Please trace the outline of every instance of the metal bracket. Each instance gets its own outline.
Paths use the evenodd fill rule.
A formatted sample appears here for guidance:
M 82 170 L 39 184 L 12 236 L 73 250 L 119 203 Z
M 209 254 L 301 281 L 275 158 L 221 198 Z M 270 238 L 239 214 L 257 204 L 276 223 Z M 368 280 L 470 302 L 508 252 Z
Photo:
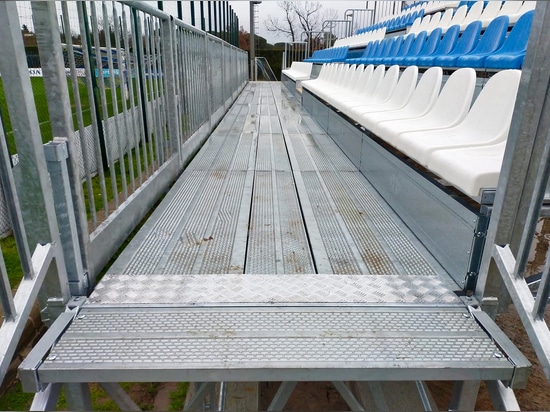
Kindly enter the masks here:
M 77 312 L 76 309 L 61 313 L 59 316 L 32 350 L 19 367 L 19 374 L 24 392 L 40 392 L 46 389 L 47 385 L 43 385 L 40 381 L 39 377 L 38 370 L 41 365 L 53 346 L 57 343 L 59 339 L 72 322 Z
M 475 291 L 480 266 L 486 239 L 488 224 L 489 226 L 490 214 L 491 209 L 487 207 L 483 207 L 478 216 L 474 230 L 469 268 L 464 281 L 464 291 L 472 293 Z
M 503 382 L 508 387 L 515 389 L 525 388 L 530 371 L 531 365 L 529 361 L 507 336 L 500 329 L 493 321 L 488 314 L 479 309 L 472 308 L 470 312 L 478 323 L 494 341 L 498 346 L 511 364 L 514 365 L 514 371 L 513 375 L 509 381 Z

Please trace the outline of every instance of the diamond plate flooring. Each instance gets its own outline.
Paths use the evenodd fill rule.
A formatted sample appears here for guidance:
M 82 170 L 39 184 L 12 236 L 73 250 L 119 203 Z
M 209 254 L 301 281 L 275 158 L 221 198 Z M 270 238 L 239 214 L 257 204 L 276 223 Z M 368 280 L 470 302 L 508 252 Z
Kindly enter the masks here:
M 313 274 L 367 276 L 360 283 L 373 282 L 375 293 L 365 293 L 374 302 L 437 302 L 442 288 L 449 297 L 458 288 L 379 196 L 362 175 L 329 137 L 314 127 L 296 100 L 282 92 L 278 83 L 250 83 L 152 216 L 109 270 L 90 298 L 90 303 L 104 304 L 124 302 L 137 304 L 160 300 L 165 303 L 204 302 L 205 296 L 190 296 L 184 285 L 189 285 L 188 276 L 221 274 L 288 275 L 307 274 L 310 281 L 315 282 Z M 418 276 L 428 293 L 416 290 Z M 394 285 L 402 282 L 411 286 L 402 287 L 398 297 Z M 166 293 L 152 291 L 160 281 Z M 235 303 L 247 300 L 236 293 Z M 286 278 L 280 277 L 272 282 L 280 285 Z M 377 280 L 375 276 L 386 276 L 393 279 Z
M 499 330 L 490 320 L 482 324 L 453 291 L 460 288 L 411 233 L 330 138 L 315 127 L 315 123 L 302 112 L 298 101 L 281 91 L 279 83 L 250 83 L 156 210 L 105 274 L 72 323 L 35 364 L 23 371 L 41 382 L 272 381 L 282 380 L 387 381 L 513 379 L 526 369 L 524 360 L 507 340 L 494 338 L 490 331 Z

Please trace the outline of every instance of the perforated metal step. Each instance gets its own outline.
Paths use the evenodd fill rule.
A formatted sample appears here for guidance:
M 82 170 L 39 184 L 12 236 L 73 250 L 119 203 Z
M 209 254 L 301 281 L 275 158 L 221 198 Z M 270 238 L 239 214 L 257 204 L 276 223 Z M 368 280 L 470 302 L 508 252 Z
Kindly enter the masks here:
M 478 319 L 464 308 L 442 309 L 420 307 L 416 308 L 314 307 L 310 307 L 182 308 L 167 307 L 147 308 L 109 308 L 89 306 L 81 309 L 64 334 L 47 355 L 43 354 L 41 366 L 29 364 L 36 355 L 29 357 L 21 372 L 28 385 L 38 382 L 184 381 L 341 380 L 361 381 L 368 380 L 503 380 L 521 384 L 524 378 L 525 360 L 508 341 L 497 341 L 485 331 L 495 328 L 494 324 L 480 326 Z

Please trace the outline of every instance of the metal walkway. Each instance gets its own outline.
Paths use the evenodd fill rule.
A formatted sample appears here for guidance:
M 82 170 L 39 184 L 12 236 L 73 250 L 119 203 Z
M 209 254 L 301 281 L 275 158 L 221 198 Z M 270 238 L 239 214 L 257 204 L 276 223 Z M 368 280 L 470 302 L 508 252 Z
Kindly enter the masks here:
M 524 386 L 529 364 L 485 314 L 468 306 L 472 302 L 453 293 L 460 288 L 423 247 L 328 136 L 324 134 L 279 83 L 250 83 L 163 201 L 106 274 L 76 316 L 60 319 L 62 336 L 52 338 L 53 349 L 28 357 L 22 372 L 24 381 L 44 384 L 56 382 L 215 381 L 276 381 L 318 380 L 345 381 L 408 380 L 505 381 L 516 387 Z

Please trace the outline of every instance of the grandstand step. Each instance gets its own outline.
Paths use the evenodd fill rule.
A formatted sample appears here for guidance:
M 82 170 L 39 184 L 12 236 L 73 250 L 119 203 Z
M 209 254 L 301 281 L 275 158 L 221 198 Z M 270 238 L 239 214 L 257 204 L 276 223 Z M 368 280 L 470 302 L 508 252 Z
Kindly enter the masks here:
M 262 381 L 329 380 L 338 381 L 413 380 L 505 380 L 516 386 L 523 384 L 528 363 L 509 341 L 503 339 L 492 321 L 480 312 L 470 311 L 466 307 L 443 308 L 422 306 L 352 307 L 290 306 L 264 304 L 246 307 L 190 307 L 156 306 L 119 308 L 107 306 L 84 305 L 52 348 L 46 348 L 42 354 L 31 354 L 20 371 L 24 382 L 28 385 L 35 379 L 42 384 L 61 382 L 211 381 Z

